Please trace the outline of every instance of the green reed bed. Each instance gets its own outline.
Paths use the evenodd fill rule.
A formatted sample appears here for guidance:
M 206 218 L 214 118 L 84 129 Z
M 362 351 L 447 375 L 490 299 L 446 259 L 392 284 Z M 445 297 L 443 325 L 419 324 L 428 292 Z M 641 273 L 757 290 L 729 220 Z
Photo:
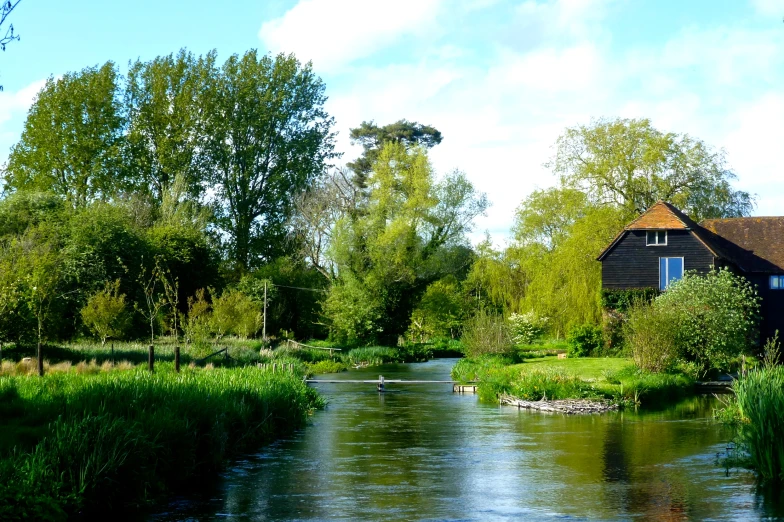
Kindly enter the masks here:
M 750 372 L 733 383 L 735 397 L 729 400 L 725 409 L 717 415 L 723 420 L 733 422 L 738 427 L 738 436 L 741 448 L 748 456 L 746 464 L 757 471 L 761 479 L 778 485 L 784 482 L 784 401 L 784 366 L 771 366 Z
M 170 364 L 161 363 L 153 375 L 140 368 L 91 374 L 55 371 L 44 377 L 0 377 L 0 423 L 4 426 L 0 438 L 0 520 L 66 520 L 78 516 L 87 518 L 142 506 L 221 467 L 226 458 L 254 448 L 302 425 L 311 410 L 323 404 L 316 392 L 305 385 L 300 374 L 287 372 L 274 373 L 255 368 L 219 369 L 184 368 L 181 374 L 174 373 Z

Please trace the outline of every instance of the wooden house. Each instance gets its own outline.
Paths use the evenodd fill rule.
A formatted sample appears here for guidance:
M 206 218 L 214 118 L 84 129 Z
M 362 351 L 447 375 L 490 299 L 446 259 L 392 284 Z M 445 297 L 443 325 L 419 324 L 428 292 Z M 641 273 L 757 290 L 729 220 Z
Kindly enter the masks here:
M 756 285 L 762 299 L 761 308 L 762 322 L 760 331 L 763 341 L 778 329 L 784 336 L 784 217 L 750 217 L 706 220 L 698 224 L 668 202 L 659 201 L 639 217 L 624 228 L 598 258 L 602 265 L 602 284 L 604 289 L 653 288 L 664 291 L 670 282 L 680 279 L 686 269 L 702 273 L 725 267 Z

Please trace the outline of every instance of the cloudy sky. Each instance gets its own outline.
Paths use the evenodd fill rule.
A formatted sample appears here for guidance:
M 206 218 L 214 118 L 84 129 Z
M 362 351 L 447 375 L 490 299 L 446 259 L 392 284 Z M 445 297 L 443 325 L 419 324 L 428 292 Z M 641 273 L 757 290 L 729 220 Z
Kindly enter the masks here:
M 556 180 L 543 165 L 552 155 L 554 142 L 566 127 L 589 123 L 594 118 L 649 117 L 660 130 L 687 133 L 725 151 L 739 179 L 738 186 L 758 195 L 757 215 L 784 214 L 784 22 L 784 0 L 394 0 L 294 0 L 205 2 L 141 1 L 123 2 L 23 0 L 9 19 L 23 39 L 10 45 L 0 59 L 0 161 L 20 135 L 27 109 L 46 77 L 113 60 L 125 71 L 129 59 L 147 59 L 185 47 L 199 54 L 215 48 L 221 58 L 256 47 L 264 51 L 294 53 L 302 60 L 310 60 L 327 86 L 328 110 L 336 118 L 340 149 L 348 161 L 359 153 L 347 142 L 348 129 L 367 119 L 383 124 L 403 118 L 433 125 L 443 132 L 444 142 L 432 151 L 433 164 L 441 174 L 459 167 L 494 203 L 487 216 L 478 221 L 477 232 L 489 231 L 499 243 L 507 236 L 516 206 L 533 188 L 551 186 Z

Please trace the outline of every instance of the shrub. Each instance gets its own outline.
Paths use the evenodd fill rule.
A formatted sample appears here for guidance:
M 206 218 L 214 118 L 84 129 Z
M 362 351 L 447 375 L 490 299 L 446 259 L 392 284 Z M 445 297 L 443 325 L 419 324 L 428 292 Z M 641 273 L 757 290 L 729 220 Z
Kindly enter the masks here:
M 631 289 L 603 289 L 601 293 L 601 304 L 604 309 L 609 310 L 614 310 L 621 313 L 625 313 L 631 309 L 636 302 L 650 302 L 661 293 L 657 288 L 633 288 Z
M 688 271 L 682 279 L 674 283 L 654 301 L 653 306 L 658 311 L 667 310 L 676 330 L 676 343 L 684 351 L 683 355 L 699 363 L 705 369 L 727 370 L 733 360 L 756 343 L 760 300 L 754 287 L 742 277 L 734 275 L 725 268 L 702 276 Z
M 540 338 L 544 333 L 547 322 L 547 318 L 543 317 L 538 317 L 532 310 L 524 314 L 520 314 L 512 313 L 508 320 L 509 329 L 512 341 L 515 345 L 528 345 L 533 343 Z
M 306 364 L 309 373 L 313 375 L 320 374 L 338 373 L 346 370 L 347 366 L 343 362 L 332 360 L 322 360 L 315 363 L 310 363 Z
M 617 310 L 609 309 L 604 309 L 602 313 L 602 325 L 601 325 L 604 347 L 603 355 L 620 355 L 624 350 L 624 344 L 623 329 L 627 318 L 626 314 Z
M 570 357 L 583 357 L 595 354 L 603 347 L 603 337 L 601 328 L 597 326 L 589 324 L 584 324 L 572 327 L 567 335 L 568 353 Z
M 106 343 L 107 338 L 111 337 L 116 338 L 121 337 L 127 328 L 129 323 L 126 308 L 125 294 L 119 294 L 120 280 L 118 279 L 112 283 L 106 282 L 104 289 L 92 295 L 81 310 L 81 315 L 85 324 L 101 341 L 102 345 Z
M 655 372 L 661 372 L 671 367 L 676 361 L 678 354 L 676 343 L 676 328 L 673 321 L 672 315 L 669 311 L 650 304 L 638 303 L 630 309 L 627 322 L 624 326 L 624 336 L 630 348 L 632 357 L 636 365 L 643 370 Z
M 477 356 L 487 354 L 510 354 L 513 348 L 513 344 L 507 324 L 501 316 L 489 314 L 482 309 L 464 325 L 463 343 L 468 356 Z

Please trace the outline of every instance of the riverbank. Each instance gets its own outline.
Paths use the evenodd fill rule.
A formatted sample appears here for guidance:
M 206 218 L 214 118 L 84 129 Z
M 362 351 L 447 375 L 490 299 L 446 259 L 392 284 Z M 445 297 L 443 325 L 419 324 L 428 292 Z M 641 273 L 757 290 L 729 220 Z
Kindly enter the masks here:
M 477 358 L 459 360 L 452 369 L 451 377 L 462 382 L 479 381 L 478 393 L 481 400 L 498 403 L 501 396 L 510 396 L 522 401 L 559 400 L 593 400 L 599 403 L 608 401 L 619 406 L 638 405 L 654 406 L 674 402 L 695 393 L 695 379 L 681 372 L 655 374 L 641 371 L 627 358 L 574 358 L 542 357 L 517 363 L 507 358 L 496 356 L 486 356 Z
M 4 423 L 0 439 L 0 520 L 65 520 L 75 517 L 90 518 L 134 509 L 186 488 L 189 483 L 220 468 L 228 457 L 249 451 L 303 425 L 310 411 L 323 405 L 322 399 L 302 382 L 302 373 L 274 373 L 253 367 L 204 369 L 184 367 L 178 375 L 170 363 L 158 363 L 154 375 L 139 367 L 122 370 L 107 367 L 96 373 L 80 373 L 75 369 L 53 372 L 42 378 L 29 376 L 0 377 L 0 417 Z

